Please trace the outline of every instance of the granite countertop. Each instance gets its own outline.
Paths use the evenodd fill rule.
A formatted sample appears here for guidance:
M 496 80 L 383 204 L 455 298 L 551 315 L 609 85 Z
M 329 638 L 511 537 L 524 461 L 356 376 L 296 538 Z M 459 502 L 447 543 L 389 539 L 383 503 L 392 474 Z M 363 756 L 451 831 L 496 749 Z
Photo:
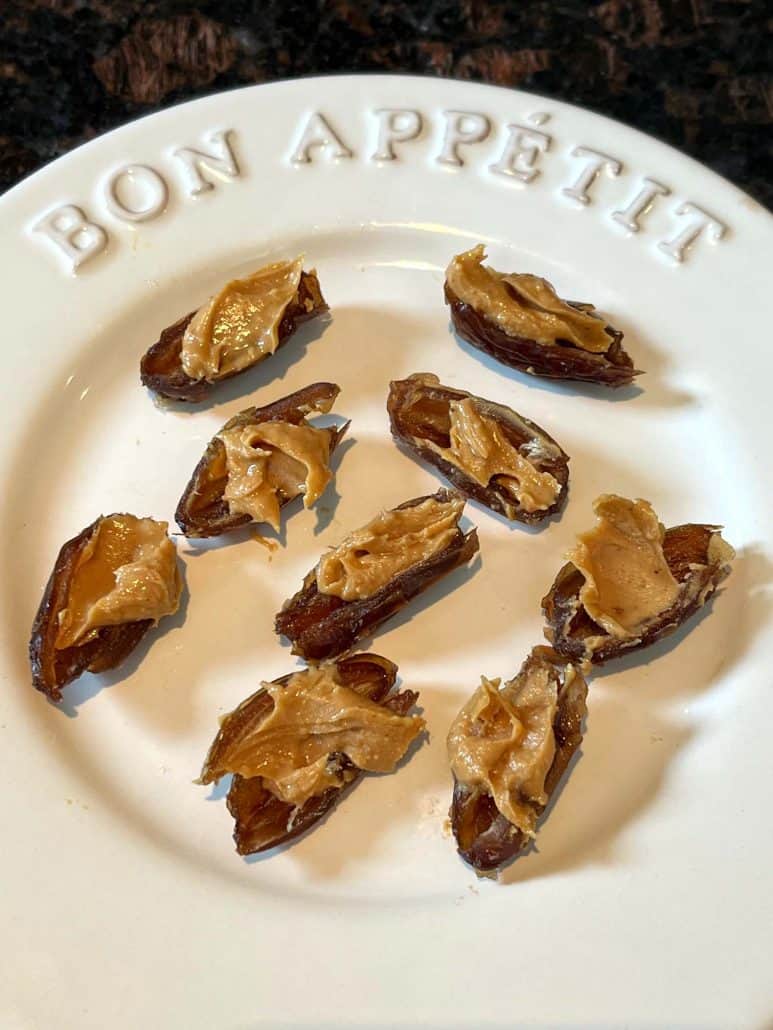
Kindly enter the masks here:
M 769 207 L 773 206 L 773 79 L 770 56 L 770 8 L 765 0 L 605 0 L 591 4 L 572 0 L 299 0 L 211 0 L 195 4 L 167 0 L 0 0 L 0 190 L 7 188 L 49 160 L 121 123 L 178 101 L 239 85 L 320 73 L 383 71 L 454 77 L 517 87 L 578 104 L 621 120 L 677 146 L 743 188 Z

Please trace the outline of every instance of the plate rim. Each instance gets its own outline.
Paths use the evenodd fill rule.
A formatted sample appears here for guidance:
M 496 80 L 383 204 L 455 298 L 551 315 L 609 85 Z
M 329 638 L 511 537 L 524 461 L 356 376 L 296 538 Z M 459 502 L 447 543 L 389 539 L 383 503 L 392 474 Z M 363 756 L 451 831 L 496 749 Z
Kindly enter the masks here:
M 160 119 L 176 111 L 217 102 L 226 97 L 260 91 L 280 90 L 298 84 L 357 81 L 372 82 L 401 80 L 418 85 L 432 83 L 457 85 L 474 90 L 492 91 L 502 95 L 527 98 L 532 102 L 555 105 L 569 114 L 579 112 L 589 115 L 612 128 L 633 135 L 649 146 L 660 148 L 687 163 L 689 171 L 710 177 L 716 185 L 729 190 L 755 205 L 758 210 L 768 216 L 773 229 L 773 213 L 744 189 L 675 145 L 619 119 L 573 102 L 522 89 L 449 76 L 372 72 L 336 73 L 293 76 L 260 83 L 242 85 L 183 100 L 137 116 L 77 145 L 29 174 L 0 195 L 0 206 L 12 200 L 30 183 L 37 182 L 49 172 L 63 167 L 73 159 L 128 130 L 133 130 L 151 119 Z

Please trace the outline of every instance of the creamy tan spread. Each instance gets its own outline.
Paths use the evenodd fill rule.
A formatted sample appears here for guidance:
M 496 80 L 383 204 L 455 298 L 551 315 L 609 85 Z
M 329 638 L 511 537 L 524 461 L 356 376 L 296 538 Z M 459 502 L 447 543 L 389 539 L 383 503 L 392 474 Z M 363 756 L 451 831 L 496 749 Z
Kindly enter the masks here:
M 294 260 L 272 263 L 245 278 L 230 281 L 193 316 L 185 331 L 182 344 L 181 361 L 184 372 L 193 379 L 213 381 L 251 366 L 274 352 L 279 345 L 278 328 L 287 307 L 297 293 L 301 277 L 303 256 Z
M 547 345 L 563 340 L 591 353 L 606 353 L 612 341 L 601 318 L 587 311 L 573 307 L 559 297 L 552 286 L 543 278 L 529 274 L 503 274 L 483 264 L 486 256 L 483 244 L 456 256 L 446 269 L 446 282 L 454 294 L 509 335 L 522 337 Z
M 223 494 L 231 514 L 249 514 L 256 522 L 266 522 L 278 531 L 280 524 L 280 502 L 303 494 L 305 507 L 309 508 L 321 495 L 332 477 L 329 467 L 330 451 L 330 435 L 328 431 L 305 424 L 298 425 L 274 421 L 222 430 L 218 435 L 224 446 L 226 455 L 227 483 Z
M 114 515 L 101 520 L 77 560 L 69 590 L 66 607 L 60 612 L 56 648 L 65 648 L 84 643 L 100 628 L 149 619 L 156 621 L 177 611 L 182 587 L 175 547 L 167 535 L 167 523 L 131 515 Z
M 483 413 L 472 398 L 450 401 L 450 448 L 441 448 L 427 440 L 428 445 L 447 460 L 463 470 L 482 486 L 487 487 L 494 476 L 502 477 L 497 481 L 508 490 L 525 511 L 530 512 L 548 509 L 555 502 L 560 492 L 560 484 L 550 473 L 541 471 L 512 445 L 496 421 Z
M 464 507 L 464 498 L 455 497 L 445 502 L 430 498 L 415 506 L 382 512 L 367 524 L 351 534 L 339 545 L 321 558 L 316 571 L 317 590 L 321 593 L 337 596 L 349 602 L 371 596 L 397 575 L 440 552 L 449 545 L 458 532 L 458 522 Z
M 535 664 L 499 689 L 500 679 L 490 681 L 482 676 L 480 686 L 458 714 L 452 725 L 447 738 L 448 757 L 457 782 L 491 795 L 499 812 L 527 836 L 534 836 L 538 814 L 534 806 L 544 806 L 548 800 L 544 782 L 555 757 L 555 738 L 553 724 L 558 702 L 558 685 L 544 665 Z
M 646 626 L 677 602 L 681 589 L 671 572 L 664 556 L 662 544 L 665 532 L 650 504 L 643 500 L 630 500 L 614 495 L 602 495 L 593 503 L 598 524 L 592 529 L 578 536 L 578 543 L 566 556 L 584 576 L 585 581 L 580 591 L 580 600 L 590 617 L 609 634 L 618 638 L 638 637 Z
M 735 557 L 736 553 L 733 547 L 723 539 L 718 529 L 712 536 L 709 542 L 707 552 L 707 564 L 720 567 L 728 566 Z
M 218 764 L 220 769 L 247 777 L 261 776 L 272 793 L 282 800 L 297 806 L 329 788 L 341 786 L 346 779 L 333 755 L 345 754 L 360 769 L 372 772 L 391 772 L 414 740 L 424 729 L 424 720 L 418 716 L 400 716 L 337 682 L 335 665 L 321 665 L 293 674 L 286 686 L 270 683 L 263 684 L 274 703 L 273 711 L 256 726 L 250 727 L 236 739 Z

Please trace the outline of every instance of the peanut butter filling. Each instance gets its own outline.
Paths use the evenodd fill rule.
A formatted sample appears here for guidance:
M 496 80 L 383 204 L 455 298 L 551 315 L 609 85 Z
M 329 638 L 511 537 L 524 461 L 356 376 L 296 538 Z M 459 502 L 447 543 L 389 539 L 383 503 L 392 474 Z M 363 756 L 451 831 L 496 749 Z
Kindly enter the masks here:
M 60 649 L 84 643 L 100 628 L 149 619 L 155 622 L 177 610 L 182 587 L 175 547 L 167 535 L 167 523 L 131 515 L 113 515 L 100 521 L 77 561 L 69 591 L 67 605 L 60 613 L 56 647 Z
M 540 471 L 508 440 L 499 424 L 480 410 L 472 397 L 449 402 L 450 423 L 450 448 L 444 450 L 428 440 L 428 445 L 447 460 L 461 469 L 482 486 L 487 487 L 494 476 L 500 477 L 498 481 L 512 495 L 525 511 L 530 512 L 547 509 L 556 501 L 561 489 L 560 483 L 549 473 Z
M 347 602 L 370 597 L 396 576 L 445 549 L 459 533 L 458 525 L 465 503 L 461 497 L 444 502 L 430 498 L 415 506 L 382 512 L 367 524 L 351 534 L 338 546 L 323 556 L 317 566 L 316 579 L 318 592 L 340 597 Z
M 503 274 L 483 264 L 486 254 L 483 245 L 453 257 L 446 271 L 446 283 L 456 296 L 509 335 L 532 340 L 545 345 L 555 344 L 559 340 L 567 341 L 580 349 L 593 353 L 607 353 L 613 338 L 606 332 L 604 320 L 589 311 L 587 305 L 579 310 L 561 299 L 546 279 L 530 274 Z
M 226 456 L 227 482 L 223 495 L 231 514 L 249 514 L 256 522 L 266 522 L 278 531 L 280 524 L 280 503 L 303 494 L 305 507 L 309 508 L 321 495 L 332 477 L 329 467 L 331 432 L 308 425 L 273 421 L 223 430 L 217 435 L 224 445 Z
M 452 725 L 447 738 L 448 757 L 456 780 L 469 787 L 490 794 L 499 812 L 527 836 L 534 836 L 538 812 L 534 806 L 544 806 L 548 800 L 544 782 L 555 757 L 555 738 L 553 724 L 558 702 L 557 682 L 546 666 L 532 665 L 500 689 L 500 679 L 490 681 L 482 676 L 480 686 L 458 714 Z
M 286 309 L 297 293 L 301 277 L 303 256 L 294 260 L 272 263 L 245 278 L 230 281 L 193 316 L 184 333 L 181 356 L 182 369 L 190 378 L 212 382 L 248 367 L 274 353 L 279 343 L 278 328 Z
M 598 523 L 593 529 L 578 536 L 577 545 L 566 555 L 586 579 L 580 591 L 580 601 L 590 617 L 609 634 L 618 638 L 640 637 L 645 626 L 675 604 L 682 589 L 671 573 L 664 555 L 662 544 L 665 531 L 650 504 L 642 499 L 633 501 L 614 495 L 602 495 L 593 504 Z
M 338 682 L 334 664 L 309 668 L 292 676 L 286 686 L 271 683 L 263 684 L 273 702 L 273 710 L 256 724 L 243 726 L 225 753 L 220 756 L 218 769 L 248 777 L 261 776 L 267 788 L 282 801 L 298 806 L 329 788 L 342 786 L 351 776 L 351 770 L 342 769 L 341 755 L 346 755 L 359 769 L 372 772 L 391 772 L 424 727 L 424 720 L 418 716 L 399 716 Z M 227 730 L 228 715 L 222 727 Z

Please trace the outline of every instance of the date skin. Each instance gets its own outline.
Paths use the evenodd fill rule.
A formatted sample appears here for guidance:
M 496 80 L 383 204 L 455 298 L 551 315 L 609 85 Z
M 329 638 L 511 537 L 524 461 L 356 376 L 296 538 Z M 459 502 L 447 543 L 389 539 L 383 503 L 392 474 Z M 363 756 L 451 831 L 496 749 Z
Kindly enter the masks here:
M 612 387 L 628 386 L 640 372 L 634 368 L 632 360 L 622 346 L 623 333 L 607 325 L 606 330 L 610 337 L 610 348 L 603 354 L 591 353 L 564 341 L 546 346 L 528 338 L 509 335 L 462 300 L 446 284 L 445 299 L 450 308 L 452 323 L 458 335 L 475 347 L 506 365 L 526 373 L 546 378 L 589 382 Z M 577 309 L 592 310 L 592 305 L 570 302 Z
M 686 524 L 667 529 L 663 541 L 663 552 L 672 574 L 678 583 L 687 585 L 682 597 L 649 626 L 639 639 L 619 639 L 607 634 L 605 630 L 592 620 L 580 603 L 579 596 L 585 578 L 570 561 L 562 567 L 548 592 L 542 600 L 542 610 L 546 620 L 545 636 L 559 654 L 572 661 L 590 660 L 594 664 L 602 664 L 623 654 L 646 647 L 677 629 L 701 608 L 729 573 L 727 564 L 709 558 L 709 547 L 713 538 L 719 534 L 720 527 L 702 524 Z M 586 654 L 585 639 L 594 636 L 607 637 L 590 655 Z
M 299 809 L 279 799 L 264 786 L 262 778 L 234 775 L 227 797 L 227 806 L 235 822 L 234 837 L 237 853 L 247 855 L 265 851 L 294 840 L 322 819 L 346 791 L 350 790 L 364 773 L 344 755 L 336 756 L 347 777 L 347 783 L 339 788 L 329 788 L 321 794 L 310 798 Z M 398 667 L 383 657 L 372 654 L 360 654 L 340 660 L 337 664 L 340 681 L 360 694 L 400 715 L 407 715 L 419 696 L 415 691 L 404 691 L 392 694 Z M 240 725 L 257 721 L 271 713 L 273 702 L 266 690 L 262 688 L 239 706 L 240 721 L 232 724 L 233 731 L 238 734 Z M 201 779 L 201 783 L 210 783 L 219 778 L 218 759 L 227 742 L 218 735 L 207 757 Z M 289 675 L 273 681 L 283 686 L 291 679 Z
M 162 331 L 159 340 L 151 346 L 141 359 L 140 371 L 142 383 L 159 396 L 180 401 L 197 402 L 205 399 L 218 383 L 248 370 L 246 368 L 222 377 L 215 382 L 193 379 L 186 374 L 181 363 L 182 344 L 185 331 L 195 312 L 193 311 Z M 327 311 L 328 306 L 322 294 L 316 273 L 302 272 L 297 294 L 288 306 L 278 327 L 278 350 L 288 342 L 299 325 Z M 308 309 L 306 301 L 312 305 Z
M 453 796 L 450 814 L 452 827 L 460 856 L 478 872 L 485 875 L 498 870 L 529 845 L 530 839 L 499 812 L 491 795 L 460 783 L 454 778 Z M 523 672 L 536 662 L 548 662 L 559 687 L 557 710 L 553 722 L 555 741 L 555 756 L 545 779 L 545 790 L 550 799 L 583 739 L 583 722 L 586 715 L 587 684 L 578 672 L 570 684 L 564 684 L 561 663 L 547 657 L 549 648 L 535 648 L 522 667 Z M 540 815 L 547 806 L 534 804 L 535 811 Z
M 153 620 L 142 620 L 109 627 L 102 627 L 93 638 L 82 644 L 58 650 L 55 643 L 59 628 L 58 614 L 66 607 L 72 579 L 79 558 L 104 516 L 100 517 L 61 547 L 32 626 L 29 651 L 33 686 L 55 703 L 62 700 L 62 688 L 85 672 L 100 673 L 119 666 L 134 649 L 153 624 Z
M 470 560 L 479 549 L 478 532 L 474 529 L 465 534 L 460 530 L 445 549 L 401 573 L 371 596 L 360 600 L 346 601 L 336 596 L 319 593 L 316 583 L 316 567 L 308 573 L 300 590 L 287 601 L 275 619 L 275 632 L 290 639 L 293 653 L 309 661 L 321 661 L 336 657 L 351 649 L 359 639 L 371 632 L 407 604 L 410 600 L 447 574 Z M 425 496 L 398 505 L 398 510 L 418 505 L 430 498 Z M 441 490 L 431 496 L 442 502 L 450 499 L 449 491 Z
M 175 515 L 176 523 L 187 538 L 203 538 L 217 536 L 253 522 L 249 514 L 232 514 L 223 495 L 228 481 L 225 448 L 221 440 L 216 435 L 209 443 L 204 454 L 197 465 L 178 503 Z M 275 421 L 297 424 L 303 423 L 306 416 L 329 411 L 340 391 L 336 384 L 319 382 L 310 385 L 266 406 L 249 408 L 239 413 L 223 426 L 223 430 Z M 331 455 L 343 438 L 349 426 L 348 422 L 339 428 L 328 428 Z M 281 508 L 295 498 L 286 497 L 279 502 Z
M 422 381 L 418 376 L 391 382 L 387 405 L 393 438 L 410 453 L 438 469 L 458 491 L 511 520 L 533 525 L 560 511 L 566 501 L 569 477 L 568 456 L 551 436 L 530 420 L 506 407 L 473 395 L 468 392 Z M 495 478 L 485 488 L 459 467 L 440 455 L 427 445 L 427 441 L 445 449 L 450 446 L 450 401 L 472 398 L 483 413 L 495 421 L 511 444 L 518 449 L 533 441 L 544 441 L 558 449 L 558 456 L 532 462 L 539 471 L 549 473 L 559 482 L 561 489 L 554 503 L 544 510 L 527 512 Z

